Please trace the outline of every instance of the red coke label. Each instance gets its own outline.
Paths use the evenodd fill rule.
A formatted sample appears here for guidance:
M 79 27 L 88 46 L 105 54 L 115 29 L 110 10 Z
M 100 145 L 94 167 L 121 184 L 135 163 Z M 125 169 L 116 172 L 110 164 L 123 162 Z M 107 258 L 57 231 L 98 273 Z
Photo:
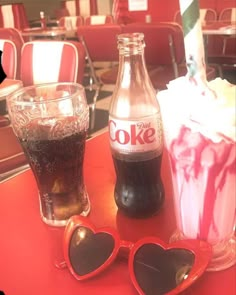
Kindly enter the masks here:
M 132 120 L 124 120 L 116 119 L 111 116 L 109 118 L 109 128 L 110 144 L 113 149 L 118 150 L 125 153 L 134 152 L 145 152 L 154 150 L 158 150 L 162 152 L 163 143 L 162 132 L 162 127 L 161 120 L 159 115 L 155 115 L 141 120 L 136 121 Z

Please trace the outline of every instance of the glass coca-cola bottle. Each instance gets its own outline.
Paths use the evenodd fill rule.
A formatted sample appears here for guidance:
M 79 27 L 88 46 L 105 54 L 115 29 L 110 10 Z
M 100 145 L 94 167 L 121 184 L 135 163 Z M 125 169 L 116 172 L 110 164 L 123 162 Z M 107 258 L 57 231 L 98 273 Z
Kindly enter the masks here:
M 119 209 L 127 215 L 134 217 L 146 217 L 154 215 L 160 208 L 164 200 L 164 191 L 160 173 L 163 145 L 163 135 L 161 118 L 159 106 L 156 98 L 156 94 L 149 77 L 146 67 L 144 56 L 144 35 L 140 33 L 118 35 L 119 63 L 119 68 L 118 75 L 109 110 L 109 130 L 110 144 L 116 175 L 116 181 L 114 194 L 116 203 Z

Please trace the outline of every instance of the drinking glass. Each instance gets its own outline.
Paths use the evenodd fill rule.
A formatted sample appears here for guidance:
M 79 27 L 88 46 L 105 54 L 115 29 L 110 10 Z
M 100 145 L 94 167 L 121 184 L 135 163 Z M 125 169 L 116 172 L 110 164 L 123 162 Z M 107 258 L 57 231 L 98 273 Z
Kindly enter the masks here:
M 218 90 L 218 97 L 208 98 L 195 93 L 195 98 L 191 91 L 188 93 L 188 85 L 184 85 L 187 96 L 185 101 L 183 98 L 184 94 L 175 87 L 159 92 L 158 99 L 161 109 L 165 139 L 165 144 L 169 155 L 174 193 L 174 202 L 177 225 L 177 231 L 171 236 L 171 241 L 182 239 L 196 239 L 203 240 L 212 245 L 213 257 L 207 269 L 209 271 L 216 271 L 228 268 L 236 263 L 236 239 L 234 231 L 236 207 L 236 172 L 235 157 L 236 153 L 235 134 L 235 105 L 234 100 L 235 94 L 233 86 L 216 79 L 216 84 L 222 88 L 222 92 Z M 231 92 L 232 96 L 228 98 Z
M 64 226 L 69 218 L 73 215 L 81 215 L 86 216 L 90 210 L 90 203 L 83 177 L 83 165 L 87 131 L 89 124 L 89 111 L 83 86 L 76 83 L 49 83 L 21 88 L 8 96 L 7 101 L 9 114 L 13 129 L 22 147 L 27 158 L 35 178 L 38 187 L 40 206 L 40 213 L 43 221 L 48 224 L 54 226 Z

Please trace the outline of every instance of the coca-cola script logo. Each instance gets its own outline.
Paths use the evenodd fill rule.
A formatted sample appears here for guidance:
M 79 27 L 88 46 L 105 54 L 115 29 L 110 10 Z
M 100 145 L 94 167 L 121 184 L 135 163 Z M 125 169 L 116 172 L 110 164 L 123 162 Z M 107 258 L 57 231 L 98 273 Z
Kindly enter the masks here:
M 156 140 L 156 129 L 151 126 L 151 122 L 139 122 L 131 124 L 127 124 L 126 128 L 120 129 L 115 120 L 110 120 L 109 123 L 109 129 L 110 139 L 112 142 L 116 142 L 122 145 L 141 145 L 154 143 Z

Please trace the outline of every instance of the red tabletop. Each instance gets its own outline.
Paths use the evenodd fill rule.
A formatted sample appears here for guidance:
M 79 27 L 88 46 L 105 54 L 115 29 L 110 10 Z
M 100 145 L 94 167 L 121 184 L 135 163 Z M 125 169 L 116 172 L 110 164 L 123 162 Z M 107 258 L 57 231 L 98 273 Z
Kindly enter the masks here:
M 63 228 L 58 229 L 49 227 L 42 222 L 39 215 L 39 205 L 36 184 L 30 169 L 0 185 L 0 290 L 4 291 L 6 295 L 63 295 L 67 294 L 74 295 L 83 294 L 90 295 L 121 295 L 136 295 L 137 293 L 130 280 L 128 270 L 127 261 L 118 258 L 110 267 L 97 277 L 83 282 L 77 282 L 67 269 L 57 269 L 54 262 L 59 262 L 63 259 L 61 238 L 63 233 Z M 111 226 L 117 229 L 122 239 L 135 241 L 142 237 L 152 235 L 157 236 L 166 242 L 175 228 L 175 219 L 172 201 L 172 194 L 170 173 L 167 162 L 166 153 L 163 157 L 162 176 L 165 185 L 166 197 L 165 203 L 158 215 L 145 219 L 133 219 L 123 216 L 117 209 L 113 196 L 115 177 L 109 146 L 107 132 L 87 141 L 85 160 L 85 179 L 91 202 L 91 211 L 89 218 L 97 226 Z M 232 295 L 236 294 L 236 265 L 224 271 L 211 273 L 207 272 L 188 289 L 182 294 L 189 295 Z

